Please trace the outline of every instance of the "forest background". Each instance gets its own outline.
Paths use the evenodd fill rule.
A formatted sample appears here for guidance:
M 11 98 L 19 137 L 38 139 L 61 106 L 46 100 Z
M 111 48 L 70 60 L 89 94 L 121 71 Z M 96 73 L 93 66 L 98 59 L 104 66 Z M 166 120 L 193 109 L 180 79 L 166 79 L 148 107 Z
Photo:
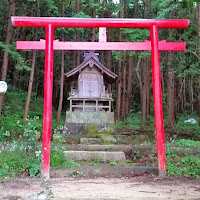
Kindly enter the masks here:
M 170 41 L 185 41 L 188 49 L 184 52 L 160 52 L 161 68 L 162 93 L 164 109 L 164 114 L 166 118 L 165 125 L 169 127 L 174 127 L 175 122 L 179 117 L 184 115 L 193 114 L 200 117 L 200 27 L 200 5 L 198 1 L 192 0 L 123 0 L 117 1 L 107 0 L 78 0 L 74 1 L 70 0 L 2 0 L 0 6 L 0 59 L 1 75 L 0 79 L 5 81 L 16 88 L 28 91 L 27 99 L 24 103 L 25 111 L 23 116 L 25 122 L 27 118 L 29 109 L 35 110 L 30 106 L 31 92 L 33 91 L 39 96 L 43 96 L 44 74 L 44 51 L 16 51 L 16 40 L 37 40 L 45 38 L 45 30 L 42 28 L 38 29 L 30 28 L 13 28 L 10 21 L 12 15 L 21 16 L 81 17 L 102 18 L 125 18 L 180 19 L 191 19 L 190 26 L 186 29 L 169 29 L 159 30 L 159 39 Z M 142 125 L 147 124 L 150 115 L 153 115 L 152 81 L 151 78 L 151 59 L 150 52 L 105 51 L 100 52 L 100 61 L 106 66 L 118 75 L 117 81 L 108 89 L 113 92 L 114 102 L 114 110 L 116 114 L 116 120 L 126 119 L 132 113 L 141 113 L 141 121 Z M 58 110 L 57 121 L 60 121 L 61 111 L 65 112 L 68 107 L 68 103 L 67 98 L 69 90 L 69 85 L 64 78 L 64 74 L 81 63 L 83 59 L 83 51 L 54 51 L 54 64 L 53 103 L 55 110 Z M 86 29 L 58 28 L 55 32 L 55 39 L 67 41 L 98 41 L 98 29 Z M 150 39 L 149 30 L 135 29 L 107 29 L 107 35 L 108 41 L 142 41 Z M 3 98 L 1 95 L 0 100 L 0 113 L 3 114 Z

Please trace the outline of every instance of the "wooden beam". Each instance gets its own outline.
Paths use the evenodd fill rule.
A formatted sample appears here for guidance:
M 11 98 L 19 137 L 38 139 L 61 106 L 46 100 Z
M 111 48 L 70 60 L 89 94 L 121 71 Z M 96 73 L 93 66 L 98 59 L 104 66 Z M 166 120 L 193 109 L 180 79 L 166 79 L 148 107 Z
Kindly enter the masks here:
M 146 42 L 61 42 L 57 40 L 54 40 L 53 45 L 53 49 L 56 50 L 89 50 L 87 49 L 94 50 L 114 50 L 118 51 L 122 50 L 133 51 L 150 51 L 151 49 L 151 42 L 147 40 L 144 41 Z M 45 50 L 45 40 L 42 40 L 38 41 L 17 41 L 17 49 L 32 50 Z M 183 51 L 187 48 L 185 42 L 166 42 L 166 40 L 161 40 L 163 41 L 159 41 L 159 50 L 162 51 Z

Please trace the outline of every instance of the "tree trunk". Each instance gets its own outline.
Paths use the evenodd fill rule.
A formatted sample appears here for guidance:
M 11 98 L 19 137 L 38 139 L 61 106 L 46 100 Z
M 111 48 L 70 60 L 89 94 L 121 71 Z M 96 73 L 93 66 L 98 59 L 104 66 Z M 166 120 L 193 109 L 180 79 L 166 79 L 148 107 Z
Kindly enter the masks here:
M 189 81 L 189 85 L 188 83 L 189 87 L 188 90 L 189 88 L 189 101 L 191 104 L 191 112 L 193 112 L 194 108 L 193 110 L 194 105 L 193 107 L 194 100 L 194 96 L 193 85 L 193 77 L 191 76 L 188 81 Z
M 198 18 L 198 22 L 199 26 L 198 33 L 199 39 L 198 52 L 199 58 L 200 56 L 200 4 L 197 5 Z M 198 103 L 199 113 L 198 111 L 199 115 L 199 126 L 200 124 L 200 77 L 199 79 L 198 83 L 199 81 L 198 95 Z
M 132 75 L 133 71 L 132 73 L 133 65 L 133 56 L 129 56 L 129 59 L 128 72 L 127 88 L 127 96 L 126 103 L 126 107 L 125 114 L 127 118 L 130 113 L 130 108 L 132 97 L 131 99 L 132 94 L 131 96 L 132 92 Z
M 134 6 L 134 18 L 137 18 L 138 14 L 137 12 L 138 10 L 138 0 L 136 0 Z
M 104 12 L 105 2 L 106 1 L 102 0 L 102 9 L 101 18 L 104 18 Z M 101 62 L 104 66 L 104 51 L 101 51 Z
M 117 100 L 116 105 L 117 103 L 116 114 L 116 118 L 119 123 L 121 116 L 121 91 L 122 87 L 121 80 L 121 56 L 119 56 L 118 65 L 118 74 L 117 83 L 118 81 L 117 90 Z M 122 40 L 122 36 L 120 28 L 119 30 L 119 42 L 123 41 Z M 123 17 L 122 16 L 122 10 L 120 10 L 119 14 L 119 18 Z M 120 4 L 122 5 L 122 0 L 120 0 Z
M 11 22 L 11 16 L 14 16 L 15 14 L 15 0 L 8 0 L 9 6 L 8 17 L 7 30 L 5 44 L 10 44 L 12 36 L 13 28 Z M 8 66 L 8 62 L 9 56 L 8 52 L 4 51 L 3 60 L 3 62 L 1 72 L 1 81 L 5 81 L 6 79 Z M 0 116 L 2 113 L 3 97 L 4 96 L 0 96 Z
M 144 125 L 146 120 L 147 114 L 147 82 L 146 77 L 147 79 L 146 73 L 147 75 L 147 70 L 146 59 L 143 60 L 143 65 L 142 80 L 143 78 L 142 89 L 141 104 L 142 120 L 142 125 Z
M 122 71 L 123 73 L 122 78 L 123 76 L 122 81 L 122 90 L 123 88 L 122 93 L 122 110 L 121 115 L 122 119 L 125 119 L 126 117 L 125 113 L 126 107 L 127 101 L 126 103 L 127 87 L 127 61 L 126 63 L 127 55 L 125 51 L 123 53 L 123 71 Z M 127 0 L 124 0 L 124 18 L 128 17 L 127 16 Z M 124 42 L 126 39 L 125 34 L 123 37 Z
M 33 52 L 32 59 L 31 70 L 29 82 L 27 97 L 26 101 L 25 110 L 24 108 L 23 122 L 26 122 L 27 121 L 29 108 L 31 96 L 33 84 L 34 76 L 34 72 L 36 59 L 36 55 L 37 51 L 34 50 Z
M 30 104 L 32 90 L 33 86 L 34 76 L 35 65 L 36 61 L 36 57 L 37 51 L 33 51 L 32 58 L 31 70 L 30 74 L 29 83 L 27 96 L 26 103 L 24 111 L 23 120 L 24 124 L 27 121 L 29 108 Z M 39 3 L 40 5 L 40 0 L 38 0 L 37 3 L 37 17 L 41 16 L 40 15 L 40 10 Z M 37 41 L 38 29 L 36 29 L 35 34 L 34 40 Z
M 110 71 L 111 69 L 111 51 L 107 51 L 107 57 L 108 55 L 107 60 L 107 66 Z M 108 28 L 108 33 L 107 38 L 108 42 L 111 42 L 111 28 Z M 112 10 L 109 6 L 108 13 L 108 18 L 109 18 L 113 17 L 111 16 L 112 12 Z M 108 84 L 108 93 L 111 93 L 111 84 Z M 113 0 L 109 0 L 110 4 L 112 1 Z
M 74 52 L 76 56 L 75 55 L 76 59 L 76 66 L 80 65 L 80 59 L 81 61 L 80 55 L 80 51 L 74 51 Z M 80 0 L 76 0 L 76 14 L 80 12 L 81 7 L 81 3 Z M 80 32 L 77 32 L 77 41 L 80 41 Z
M 96 28 L 93 28 L 92 31 L 92 42 L 95 42 L 96 36 Z M 96 19 L 96 8 L 94 5 L 92 13 L 93 12 L 92 14 L 94 19 L 95 17 Z M 94 3 L 96 3 L 96 0 L 94 0 Z
M 126 83 L 127 73 L 126 75 L 127 71 L 127 67 L 126 58 L 127 57 L 125 52 L 124 51 L 123 60 L 123 69 L 122 88 L 123 88 L 122 92 L 123 90 L 122 95 L 122 110 L 121 115 L 122 119 L 125 119 L 126 115 L 125 117 L 125 113 L 126 103 L 127 103 L 126 100 Z
M 173 69 L 172 68 L 168 68 L 167 75 L 168 78 L 167 83 L 167 125 L 168 127 L 172 127 L 172 128 L 174 127 L 175 115 L 174 116 L 175 112 L 175 100 L 174 102 L 175 94 L 174 96 L 175 92 L 174 75 Z
M 19 80 L 20 74 L 20 70 L 19 70 L 15 68 L 14 69 L 13 76 L 14 74 L 13 79 L 12 85 L 13 84 L 16 88 L 17 86 L 17 84 Z
M 151 84 L 150 77 L 150 72 L 151 66 L 150 68 L 151 64 L 151 63 L 149 59 L 147 61 L 147 66 L 146 81 L 147 81 L 146 92 L 147 93 L 146 96 L 147 94 L 146 101 L 146 108 L 147 106 L 146 111 L 146 119 L 149 115 L 150 107 L 150 84 L 151 86 L 150 82 Z
M 58 124 L 60 122 L 60 118 L 62 109 L 63 97 L 64 79 L 64 51 L 61 51 L 61 72 L 60 85 L 60 89 L 59 104 L 57 114 L 57 118 L 56 120 Z M 64 16 L 65 5 L 64 4 L 64 0 L 62 2 L 62 16 Z M 62 33 L 62 41 L 64 41 L 64 33 Z

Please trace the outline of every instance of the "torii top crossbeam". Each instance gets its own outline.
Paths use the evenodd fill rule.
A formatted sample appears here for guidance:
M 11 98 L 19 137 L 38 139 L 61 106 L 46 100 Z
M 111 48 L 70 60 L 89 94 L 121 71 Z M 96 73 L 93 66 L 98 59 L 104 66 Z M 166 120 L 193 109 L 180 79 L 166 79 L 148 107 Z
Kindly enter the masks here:
M 189 24 L 190 20 L 165 20 L 143 19 L 113 19 L 77 18 L 66 18 L 58 17 L 54 18 L 50 17 L 13 17 L 11 18 L 13 26 L 28 27 L 46 27 L 46 36 L 45 40 L 35 41 L 17 41 L 17 49 L 22 49 L 45 50 L 44 96 L 43 127 L 42 156 L 42 165 L 41 174 L 45 177 L 49 178 L 50 162 L 51 125 L 52 111 L 52 99 L 53 77 L 53 51 L 58 50 L 130 50 L 139 51 L 143 50 L 151 51 L 152 65 L 152 80 L 153 84 L 154 106 L 155 123 L 156 133 L 158 164 L 159 173 L 161 176 L 166 174 L 166 166 L 165 145 L 163 115 L 162 102 L 161 85 L 159 50 L 171 50 L 175 51 L 180 50 L 185 50 L 185 42 L 173 42 L 159 41 L 158 36 L 158 29 L 169 28 L 186 28 Z M 72 28 L 99 28 L 99 42 L 60 42 L 54 39 L 54 29 L 59 27 Z M 139 42 L 107 42 L 106 35 L 106 28 L 145 28 L 150 30 L 151 41 Z
M 13 17 L 11 18 L 13 26 L 26 27 L 44 27 L 48 24 L 52 24 L 54 27 L 79 28 L 96 28 L 100 27 L 115 28 L 151 28 L 154 24 L 158 28 L 165 28 L 163 29 L 170 28 L 186 28 L 189 24 L 189 20 L 165 20 L 143 19 L 129 19 L 125 18 L 120 19 L 104 18 L 99 19 L 97 18 L 74 18 L 42 17 Z

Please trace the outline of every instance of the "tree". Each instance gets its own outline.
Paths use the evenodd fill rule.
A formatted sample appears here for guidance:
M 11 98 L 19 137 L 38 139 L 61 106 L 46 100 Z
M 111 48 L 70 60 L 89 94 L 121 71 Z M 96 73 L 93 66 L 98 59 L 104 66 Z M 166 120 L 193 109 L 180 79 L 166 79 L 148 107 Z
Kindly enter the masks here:
M 8 15 L 7 30 L 5 44 L 9 44 L 11 43 L 13 28 L 11 22 L 11 16 L 14 16 L 15 14 L 15 0 L 8 0 L 8 1 L 9 10 Z M 6 51 L 4 51 L 3 60 L 3 62 L 1 72 L 1 80 L 4 81 L 6 80 L 8 67 L 9 55 L 10 54 Z M 0 96 L 0 116 L 2 113 L 3 97 L 4 96 Z
M 64 79 L 64 51 L 61 51 L 61 70 L 60 85 L 60 91 L 59 104 L 57 113 L 57 117 L 56 121 L 59 123 L 60 122 L 60 118 L 62 109 L 63 97 Z M 64 16 L 65 7 L 65 3 L 64 1 L 66 0 L 62 0 L 62 16 Z M 64 33 L 62 33 L 62 39 L 64 42 Z
M 33 86 L 34 76 L 35 66 L 37 54 L 37 50 L 33 51 L 32 56 L 32 60 L 31 69 L 29 83 L 27 97 L 26 103 L 24 111 L 23 122 L 26 122 L 28 117 L 28 113 L 30 104 L 31 96 Z M 39 3 L 40 5 L 40 0 L 37 0 L 37 15 L 39 18 L 40 14 L 40 8 L 38 7 L 40 7 Z M 35 34 L 34 40 L 36 41 L 38 36 L 38 29 L 36 29 Z

